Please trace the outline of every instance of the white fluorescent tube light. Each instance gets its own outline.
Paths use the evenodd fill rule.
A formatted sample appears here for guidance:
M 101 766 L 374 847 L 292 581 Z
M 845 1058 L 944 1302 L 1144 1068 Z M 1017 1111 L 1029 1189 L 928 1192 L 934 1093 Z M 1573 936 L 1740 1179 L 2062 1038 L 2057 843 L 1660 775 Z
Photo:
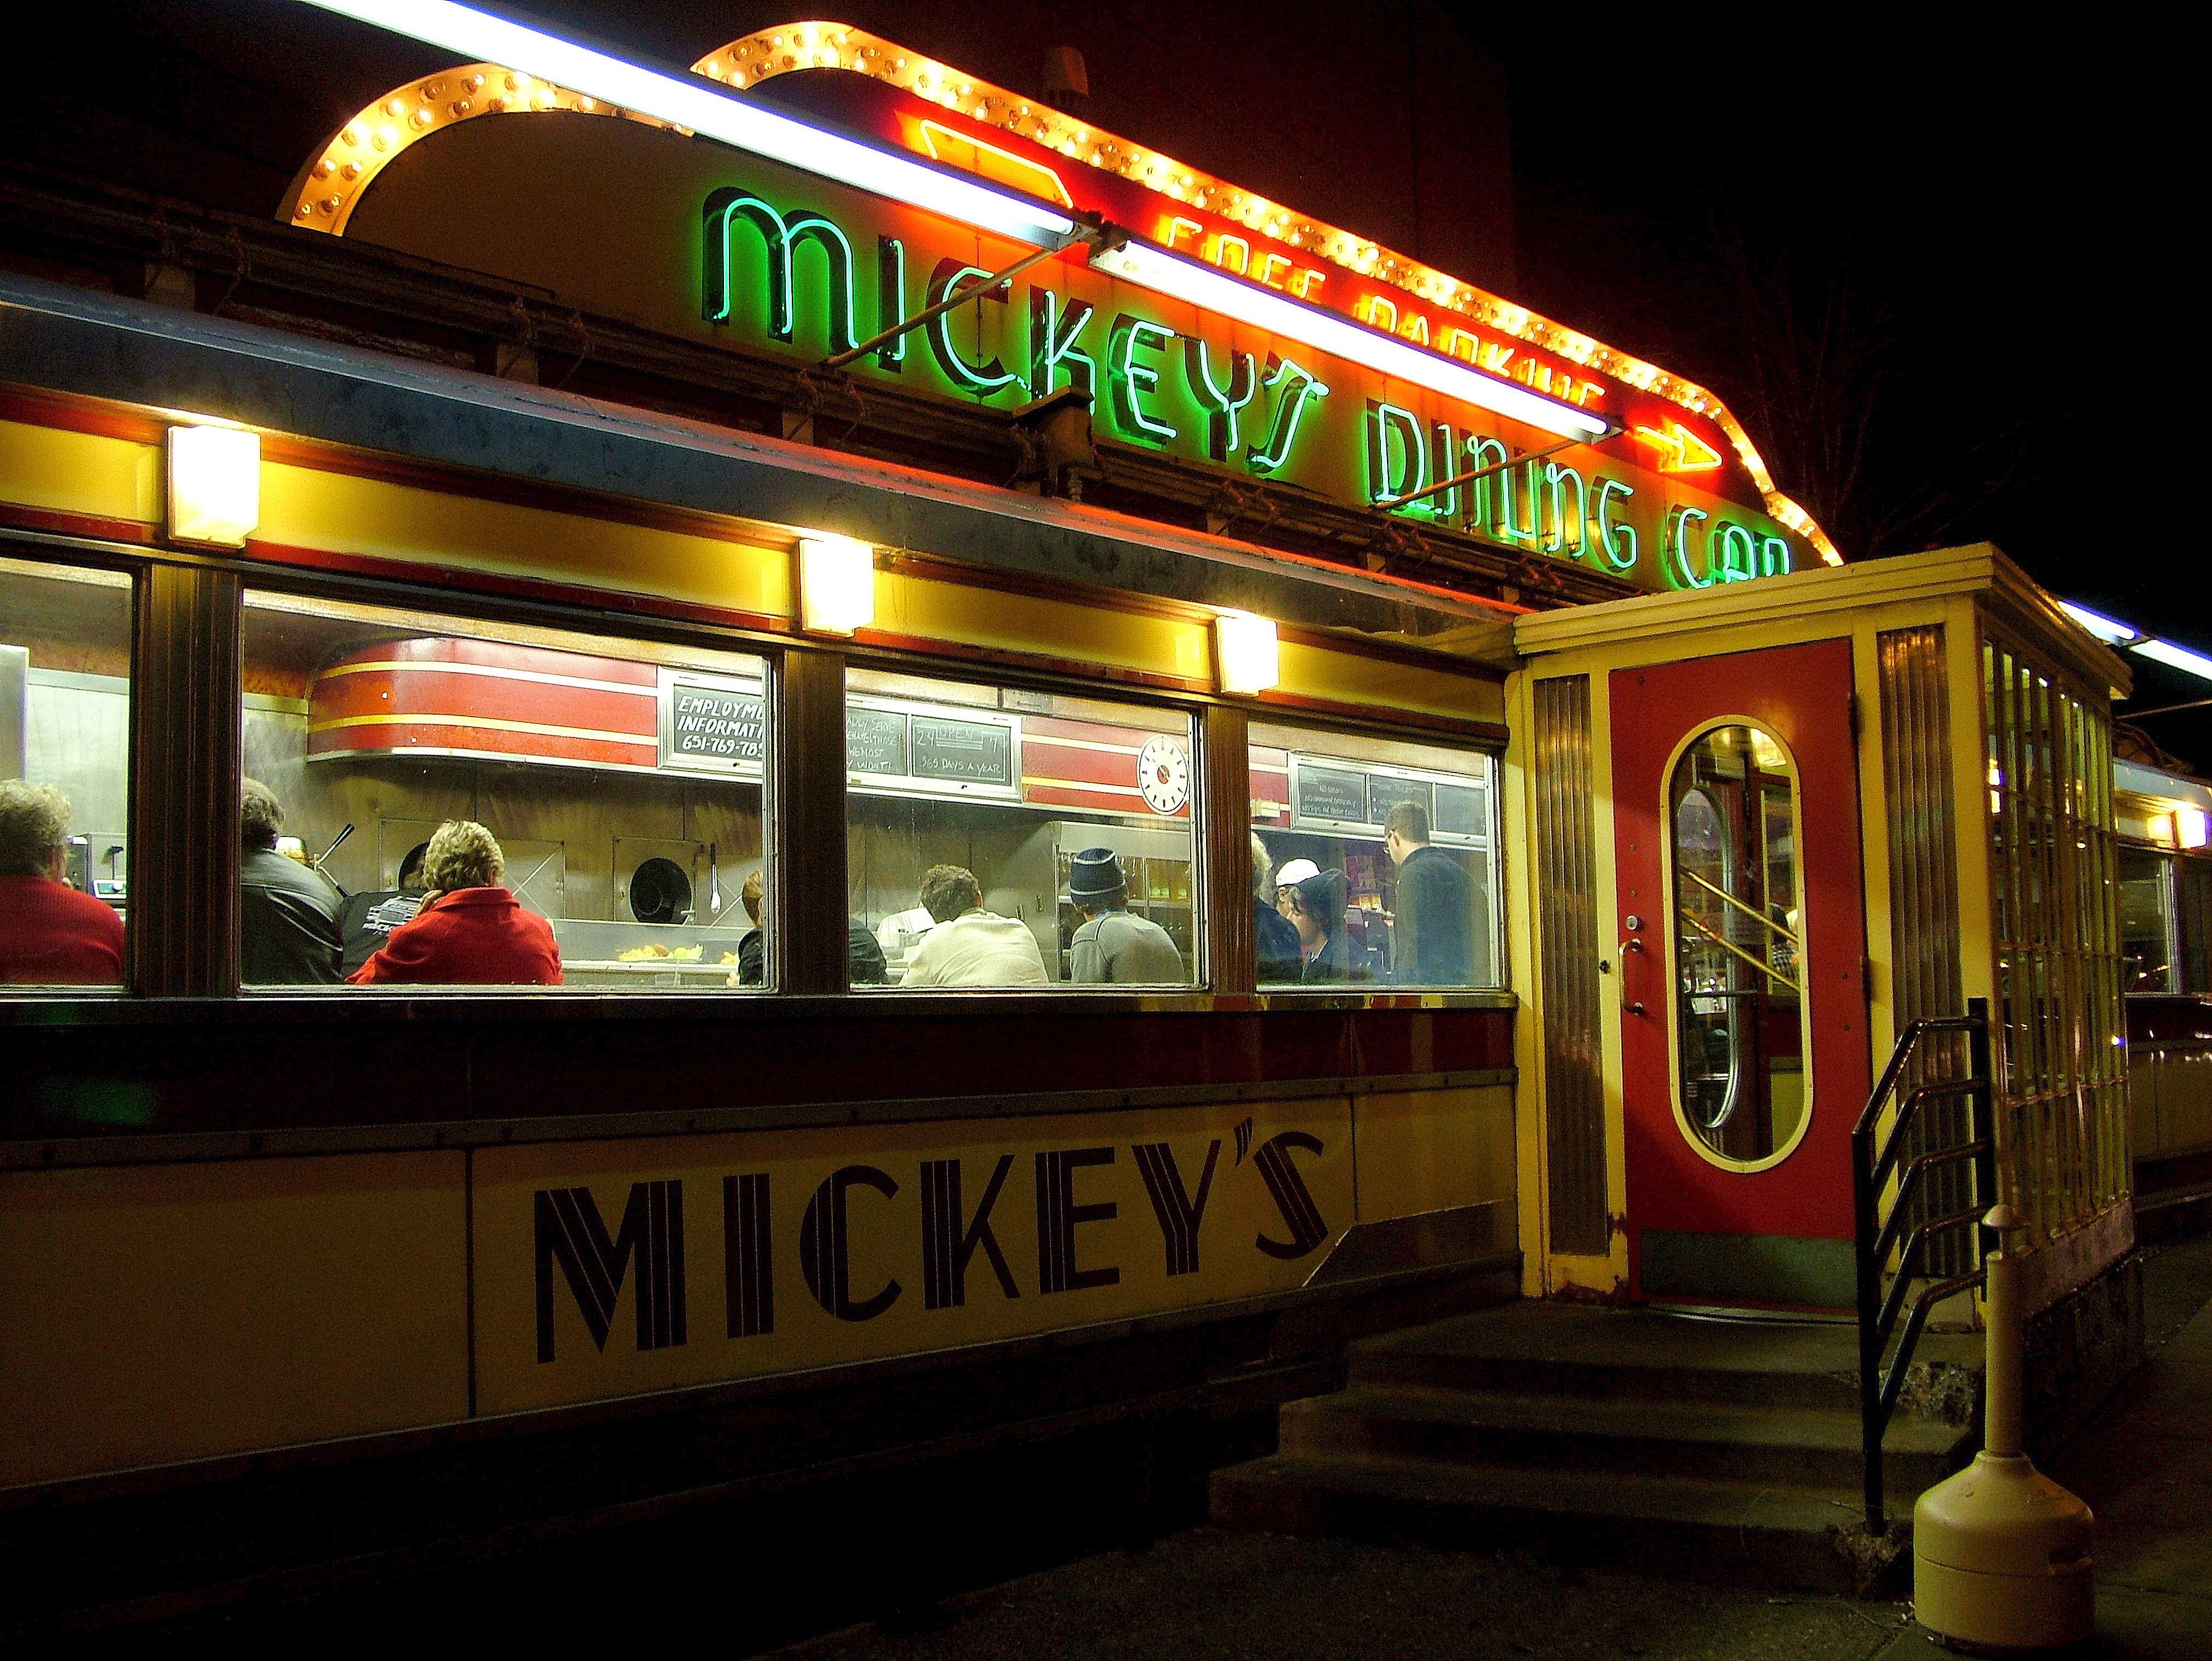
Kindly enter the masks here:
M 1064 245 L 1077 230 L 1075 221 L 1050 204 L 1005 194 L 921 163 L 806 124 L 765 106 L 732 97 L 702 80 L 663 74 L 452 0 L 306 0 L 307 3 L 483 62 L 495 64 L 662 120 L 789 166 L 1040 247 Z
M 1095 269 L 1348 361 L 1564 437 L 1592 442 L 1608 434 L 1611 425 L 1601 417 L 1470 368 L 1454 359 L 1418 347 L 1339 315 L 1133 239 L 1118 250 L 1094 249 L 1091 262 Z
M 2146 639 L 2138 641 L 2130 648 L 2135 652 L 2208 681 L 2212 681 L 2212 658 L 2159 640 Z
M 2110 645 L 2124 645 L 2143 638 L 2142 631 L 2074 603 L 2061 600 L 2059 605 L 2083 629 L 2099 640 Z

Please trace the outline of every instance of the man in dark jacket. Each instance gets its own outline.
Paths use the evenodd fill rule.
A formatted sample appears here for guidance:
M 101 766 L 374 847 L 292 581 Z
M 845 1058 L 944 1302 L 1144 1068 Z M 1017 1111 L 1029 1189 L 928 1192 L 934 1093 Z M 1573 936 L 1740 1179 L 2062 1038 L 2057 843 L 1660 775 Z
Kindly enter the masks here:
M 1487 904 L 1462 865 L 1450 854 L 1429 846 L 1429 813 L 1420 803 L 1405 800 L 1391 809 L 1384 825 L 1384 847 L 1396 868 L 1395 978 L 1400 984 L 1462 987 L 1488 983 L 1491 975 Z
M 271 791 L 256 779 L 243 780 L 241 814 L 240 913 L 241 980 L 246 985 L 338 984 L 343 943 L 338 925 L 343 901 L 335 885 L 320 873 L 276 851 L 284 810 Z

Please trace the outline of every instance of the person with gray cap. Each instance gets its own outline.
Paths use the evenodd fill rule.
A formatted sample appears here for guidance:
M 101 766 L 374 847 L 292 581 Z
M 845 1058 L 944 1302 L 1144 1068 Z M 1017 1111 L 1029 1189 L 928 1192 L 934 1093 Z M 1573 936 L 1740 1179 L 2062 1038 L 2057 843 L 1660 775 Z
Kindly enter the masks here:
M 1126 880 L 1118 857 L 1107 848 L 1099 846 L 1077 852 L 1071 863 L 1070 900 L 1084 919 L 1073 936 L 1072 978 L 1078 984 L 1183 985 L 1188 981 L 1182 955 L 1164 930 L 1149 919 L 1127 912 Z

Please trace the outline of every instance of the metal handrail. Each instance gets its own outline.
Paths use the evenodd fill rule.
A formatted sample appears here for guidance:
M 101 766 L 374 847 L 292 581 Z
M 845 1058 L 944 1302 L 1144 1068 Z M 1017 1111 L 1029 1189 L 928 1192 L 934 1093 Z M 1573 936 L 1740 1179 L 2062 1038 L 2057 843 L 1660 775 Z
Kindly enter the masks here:
M 1802 996 L 1802 988 L 1798 983 L 1781 974 L 1762 961 L 1729 941 L 1711 929 L 1686 907 L 1677 907 L 1680 918 L 1715 944 L 1733 954 L 1756 970 L 1778 983 L 1795 995 Z M 1692 990 L 1685 995 L 1694 996 L 1699 995 Z
M 1802 949 L 1802 943 L 1801 937 L 1784 925 L 1776 923 L 1756 908 L 1718 886 L 1687 870 L 1682 870 L 1681 875 L 1741 912 L 1760 926 L 1781 937 Z
M 1989 1001 L 1969 999 L 1966 1015 L 1917 1020 L 1905 1028 L 1851 1133 L 1865 1517 L 1870 1528 L 1886 1526 L 1881 1444 L 1929 1315 L 1943 1300 L 1984 1284 L 1981 1268 L 1934 1282 L 1915 1295 L 1893 1352 L 1890 1340 L 1931 1241 L 1950 1229 L 1972 1225 L 1996 1203 Z M 1959 1095 L 1970 1101 L 1970 1136 L 1965 1143 L 1905 1160 L 1884 1216 L 1882 1188 L 1904 1156 L 1906 1136 L 1927 1101 Z M 1881 1118 L 1922 1039 L 1947 1032 L 1969 1034 L 1967 1077 L 1923 1083 L 1898 1101 L 1886 1137 L 1881 1135 Z M 1904 1229 L 1907 1209 L 1930 1169 L 1966 1158 L 1973 1161 L 1974 1204 Z M 1894 1278 L 1886 1294 L 1881 1279 L 1896 1247 Z

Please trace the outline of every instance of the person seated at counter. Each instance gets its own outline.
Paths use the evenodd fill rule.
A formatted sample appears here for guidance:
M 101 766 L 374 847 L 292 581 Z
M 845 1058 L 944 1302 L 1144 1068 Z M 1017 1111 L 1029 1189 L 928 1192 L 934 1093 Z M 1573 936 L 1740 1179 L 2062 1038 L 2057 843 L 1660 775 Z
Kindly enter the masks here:
M 241 785 L 240 835 L 241 839 L 240 931 L 241 982 L 246 985 L 336 985 L 342 979 L 343 943 L 339 927 L 344 897 L 323 873 L 277 851 L 284 807 L 271 790 L 260 781 L 246 777 Z
M 388 938 L 392 931 L 417 914 L 427 887 L 422 873 L 428 842 L 416 844 L 403 858 L 398 875 L 398 888 L 386 891 L 364 891 L 349 895 L 344 900 L 339 924 L 343 948 L 342 974 L 349 979 Z
M 1346 879 L 1342 870 L 1333 869 L 1301 876 L 1290 889 L 1291 920 L 1300 936 L 1303 965 L 1298 979 L 1307 984 L 1346 981 L 1368 978 L 1354 968 L 1346 931 Z
M 1148 918 L 1127 911 L 1126 878 L 1117 856 L 1106 847 L 1096 846 L 1077 852 L 1071 861 L 1070 900 L 1084 920 L 1074 931 L 1072 944 L 1072 979 L 1080 984 L 1182 985 L 1187 979 L 1181 953 L 1165 931 Z
M 549 922 L 523 906 L 501 882 L 506 869 L 502 850 L 488 828 L 476 822 L 448 821 L 429 839 L 424 873 L 430 888 L 416 918 L 393 930 L 388 940 L 349 979 L 353 985 L 562 985 L 560 952 Z
M 1306 878 L 1316 875 L 1320 869 L 1314 860 L 1302 858 L 1286 861 L 1276 874 L 1274 888 L 1275 906 L 1278 913 L 1287 921 L 1294 920 L 1297 884 Z
M 1250 834 L 1250 849 L 1255 890 L 1255 916 L 1257 973 L 1260 985 L 1297 980 L 1302 969 L 1301 943 L 1296 928 L 1279 908 L 1279 891 L 1271 888 L 1267 880 L 1273 861 L 1263 839 L 1255 832 Z
M 64 882 L 71 806 L 65 794 L 52 785 L 9 780 L 0 783 L 0 985 L 117 985 L 123 979 L 124 923 L 115 909 Z
M 915 950 L 901 985 L 908 988 L 939 986 L 1007 986 L 1050 984 L 1036 937 L 1026 924 L 983 909 L 980 887 L 972 873 L 958 866 L 938 865 L 924 873 L 918 896 L 935 924 Z
M 763 920 L 765 904 L 764 882 L 762 870 L 757 868 L 745 877 L 740 891 L 741 900 L 752 926 L 738 943 L 737 985 L 763 986 L 765 975 L 765 936 Z

